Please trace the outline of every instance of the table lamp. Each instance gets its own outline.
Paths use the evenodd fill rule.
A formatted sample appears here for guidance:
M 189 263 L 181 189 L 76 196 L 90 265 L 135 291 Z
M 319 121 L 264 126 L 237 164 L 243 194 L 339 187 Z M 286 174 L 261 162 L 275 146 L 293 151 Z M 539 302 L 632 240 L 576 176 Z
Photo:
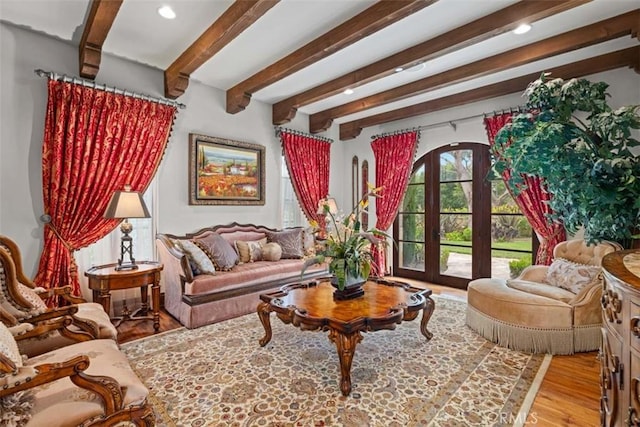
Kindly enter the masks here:
M 132 232 L 133 228 L 132 224 L 128 222 L 128 218 L 149 218 L 150 214 L 145 204 L 141 193 L 132 191 L 130 185 L 125 185 L 124 191 L 115 191 L 111 198 L 104 215 L 105 218 L 112 219 L 124 219 L 120 227 L 122 233 L 121 242 L 121 254 L 116 270 L 122 270 L 137 269 L 133 255 L 133 250 L 132 237 L 128 235 Z M 129 257 L 129 263 L 124 263 L 126 253 Z

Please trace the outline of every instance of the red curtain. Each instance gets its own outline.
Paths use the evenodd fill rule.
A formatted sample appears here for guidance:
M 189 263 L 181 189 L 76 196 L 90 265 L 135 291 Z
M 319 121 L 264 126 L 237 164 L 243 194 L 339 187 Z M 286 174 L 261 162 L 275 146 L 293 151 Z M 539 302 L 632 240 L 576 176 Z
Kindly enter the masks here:
M 379 197 L 375 198 L 375 206 L 377 219 L 376 228 L 383 231 L 389 229 L 397 214 L 398 209 L 406 191 L 418 143 L 419 135 L 418 130 L 379 137 L 372 142 L 372 147 L 375 159 L 376 187 L 381 187 Z M 372 275 L 384 276 L 387 272 L 386 261 L 386 251 L 383 245 L 378 245 L 374 251 L 374 264 L 372 268 Z
M 322 227 L 324 223 L 323 216 L 317 214 L 318 202 L 328 195 L 329 184 L 330 141 L 281 129 L 280 134 L 285 159 L 291 179 L 292 184 L 300 205 L 307 219 L 315 221 Z
M 72 285 L 74 294 L 81 295 L 73 252 L 102 238 L 116 227 L 120 221 L 102 218 L 113 191 L 122 189 L 129 183 L 134 191 L 144 191 L 150 183 L 163 156 L 173 123 L 176 107 L 170 106 L 67 82 L 48 80 L 48 101 L 45 120 L 42 161 L 44 212 L 51 218 L 44 231 L 44 245 L 35 282 L 45 288 L 67 285 Z
M 533 176 L 522 176 L 527 187 L 516 196 L 512 193 L 515 201 L 539 238 L 540 244 L 536 257 L 535 264 L 546 265 L 551 264 L 553 256 L 553 249 L 559 243 L 566 240 L 566 233 L 562 223 L 550 220 L 548 216 L 552 212 L 547 202 L 551 199 L 551 195 L 547 192 L 541 178 Z M 501 128 L 511 121 L 511 112 L 484 119 L 485 125 L 490 146 L 494 148 L 494 154 L 501 155 L 495 152 L 495 137 Z M 511 175 L 510 170 L 506 170 L 502 175 L 506 183 Z

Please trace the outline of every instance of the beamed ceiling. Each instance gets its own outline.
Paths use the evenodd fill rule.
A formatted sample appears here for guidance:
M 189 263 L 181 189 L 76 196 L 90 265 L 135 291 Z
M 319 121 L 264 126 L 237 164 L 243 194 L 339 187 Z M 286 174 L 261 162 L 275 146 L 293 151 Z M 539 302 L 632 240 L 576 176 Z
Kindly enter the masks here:
M 640 0 L 515 1 L 511 0 L 214 0 L 0 0 L 0 19 L 78 44 L 78 75 L 99 81 L 102 51 L 164 70 L 164 96 L 179 100 L 193 79 L 226 92 L 226 113 L 242 115 L 255 99 L 272 105 L 274 125 L 287 124 L 299 111 L 309 115 L 308 132 L 321 133 L 333 125 L 339 126 L 341 141 L 356 138 L 364 128 L 521 91 L 544 70 L 563 78 L 577 77 L 628 66 L 640 73 Z M 170 5 L 178 16 L 172 20 L 164 20 L 156 12 L 162 5 Z M 527 34 L 515 35 L 511 31 L 525 21 L 534 27 Z M 349 95 L 343 94 L 346 88 L 354 91 Z

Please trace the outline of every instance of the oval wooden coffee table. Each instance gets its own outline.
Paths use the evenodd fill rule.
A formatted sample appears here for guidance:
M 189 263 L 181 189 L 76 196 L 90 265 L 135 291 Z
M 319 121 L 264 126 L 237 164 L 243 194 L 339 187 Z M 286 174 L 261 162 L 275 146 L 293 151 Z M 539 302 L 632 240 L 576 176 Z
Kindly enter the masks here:
M 258 342 L 264 347 L 272 338 L 270 319 L 270 313 L 274 311 L 285 324 L 291 324 L 303 330 L 329 330 L 328 338 L 336 345 L 340 363 L 341 378 L 340 387 L 343 395 L 348 396 L 351 390 L 351 365 L 356 346 L 362 339 L 361 332 L 370 332 L 383 329 L 392 330 L 404 320 L 409 321 L 414 320 L 422 309 L 421 332 L 429 340 L 433 337 L 426 327 L 435 307 L 431 290 L 415 288 L 405 283 L 379 279 L 369 279 L 364 285 L 364 296 L 350 300 L 338 301 L 333 299 L 334 289 L 327 278 L 305 283 L 286 285 L 276 292 L 260 295 L 261 302 L 256 309 L 265 330 L 265 336 Z

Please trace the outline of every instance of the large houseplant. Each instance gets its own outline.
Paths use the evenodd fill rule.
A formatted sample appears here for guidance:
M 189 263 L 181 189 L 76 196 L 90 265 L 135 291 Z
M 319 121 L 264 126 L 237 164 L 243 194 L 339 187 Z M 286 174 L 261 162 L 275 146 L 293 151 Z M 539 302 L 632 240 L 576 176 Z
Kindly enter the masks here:
M 525 93 L 528 98 L 527 112 L 518 115 L 498 133 L 493 148 L 494 170 L 499 173 L 511 168 L 510 188 L 517 194 L 525 184 L 521 175 L 534 175 L 543 178 L 546 188 L 553 196 L 550 204 L 556 218 L 562 221 L 569 232 L 574 233 L 583 227 L 586 240 L 592 242 L 604 239 L 627 242 L 640 225 L 640 159 L 631 150 L 640 144 L 632 135 L 632 130 L 640 128 L 639 105 L 627 106 L 612 110 L 606 101 L 608 84 L 602 82 L 594 83 L 584 79 L 564 81 L 560 79 L 549 79 L 549 74 L 545 74 L 529 85 Z
M 385 233 L 373 228 L 365 231 L 361 229 L 361 216 L 363 212 L 367 212 L 369 197 L 378 197 L 379 188 L 370 187 L 369 192 L 360 200 L 349 214 L 345 216 L 332 212 L 328 203 L 323 204 L 323 210 L 327 220 L 328 234 L 326 239 L 322 241 L 316 255 L 305 262 L 303 272 L 311 265 L 324 262 L 328 259 L 330 273 L 334 274 L 336 287 L 341 291 L 351 284 L 357 285 L 365 281 L 368 277 L 374 260 L 371 250 L 372 245 L 382 244 L 386 241 L 376 236 L 390 237 Z M 318 224 L 312 224 L 318 230 Z

